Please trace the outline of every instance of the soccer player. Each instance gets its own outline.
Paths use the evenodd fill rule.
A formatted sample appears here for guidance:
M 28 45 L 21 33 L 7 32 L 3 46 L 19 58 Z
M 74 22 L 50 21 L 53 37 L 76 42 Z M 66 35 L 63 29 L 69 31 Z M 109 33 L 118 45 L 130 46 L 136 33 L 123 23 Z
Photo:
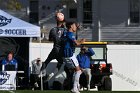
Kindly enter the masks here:
M 56 13 L 56 15 L 57 27 L 55 27 L 50 30 L 49 37 L 49 41 L 53 41 L 54 45 L 53 44 L 53 48 L 48 56 L 48 57 L 43 64 L 41 68 L 41 71 L 45 69 L 50 61 L 54 59 L 56 59 L 58 61 L 57 66 L 57 68 L 54 72 L 54 73 L 51 73 L 48 77 L 48 81 L 55 73 L 57 71 L 58 71 L 63 63 L 63 59 L 61 55 L 63 53 L 60 53 L 61 43 L 61 37 L 63 33 L 66 29 L 64 25 L 65 25 L 64 19 L 64 15 L 61 13 L 60 12 Z
M 75 51 L 75 46 L 78 45 L 83 44 L 81 43 L 85 42 L 85 39 L 82 39 L 79 41 L 76 40 L 74 32 L 75 33 L 77 30 L 77 26 L 75 22 L 69 22 L 65 24 L 67 25 L 66 26 L 68 30 L 66 33 L 65 35 L 64 33 L 64 44 L 63 51 L 64 55 L 62 56 L 64 56 L 64 60 L 66 63 L 66 67 L 70 68 L 69 69 L 73 68 L 75 71 L 73 77 L 73 89 L 72 87 L 71 92 L 76 93 L 80 93 L 79 90 L 79 79 L 81 74 L 81 70 L 80 69 L 79 64 L 74 53 Z

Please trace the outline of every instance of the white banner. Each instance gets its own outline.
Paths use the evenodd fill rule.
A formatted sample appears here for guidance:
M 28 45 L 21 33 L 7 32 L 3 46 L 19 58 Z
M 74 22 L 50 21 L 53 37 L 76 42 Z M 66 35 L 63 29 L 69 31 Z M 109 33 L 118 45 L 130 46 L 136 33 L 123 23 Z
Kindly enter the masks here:
M 40 31 L 41 33 L 40 28 L 40 27 L 29 23 L 15 17 L 1 10 L 0 11 L 0 37 L 40 37 Z
M 35 31 L 37 30 L 37 28 L 33 28 L 29 27 L 31 28 L 25 27 L 17 27 L 15 28 L 16 27 L 3 28 L 5 27 L 1 28 L 0 26 L 0 36 L 5 37 L 39 37 L 40 36 L 40 32 Z M 38 28 L 38 30 L 39 30 L 39 29 Z
M 1 71 L 0 74 L 0 90 L 16 90 L 16 71 Z

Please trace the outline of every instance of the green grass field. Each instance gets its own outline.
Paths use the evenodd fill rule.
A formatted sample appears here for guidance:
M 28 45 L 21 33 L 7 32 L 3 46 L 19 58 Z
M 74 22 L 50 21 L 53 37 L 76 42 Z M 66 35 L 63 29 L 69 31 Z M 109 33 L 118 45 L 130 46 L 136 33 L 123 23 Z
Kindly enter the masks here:
M 0 91 L 0 93 L 72 93 L 69 91 L 63 91 L 61 90 L 62 91 L 56 90 L 52 90 L 44 91 L 40 91 L 34 90 L 36 91 L 28 90 L 18 90 L 16 91 Z M 83 91 L 80 93 L 140 93 L 140 91 L 89 91 L 91 92 L 87 91 Z

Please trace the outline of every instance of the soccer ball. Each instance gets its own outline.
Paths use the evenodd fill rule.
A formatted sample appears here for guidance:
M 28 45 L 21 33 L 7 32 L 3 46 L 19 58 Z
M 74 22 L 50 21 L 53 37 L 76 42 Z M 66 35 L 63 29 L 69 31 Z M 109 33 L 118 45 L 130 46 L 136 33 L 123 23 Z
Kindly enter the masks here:
M 62 13 L 57 13 L 56 16 L 56 20 L 60 21 L 64 21 L 64 14 Z

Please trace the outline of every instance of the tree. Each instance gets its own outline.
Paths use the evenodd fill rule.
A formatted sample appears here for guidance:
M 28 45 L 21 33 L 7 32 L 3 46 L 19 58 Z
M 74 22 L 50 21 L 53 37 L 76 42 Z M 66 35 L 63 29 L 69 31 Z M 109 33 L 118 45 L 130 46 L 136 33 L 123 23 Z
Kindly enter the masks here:
M 0 0 L 0 8 L 2 9 L 15 10 L 21 10 L 22 6 L 22 4 L 17 0 Z
M 9 0 L 8 3 L 7 7 L 9 8 L 7 9 L 16 10 L 21 10 L 22 6 L 20 2 L 16 0 Z

